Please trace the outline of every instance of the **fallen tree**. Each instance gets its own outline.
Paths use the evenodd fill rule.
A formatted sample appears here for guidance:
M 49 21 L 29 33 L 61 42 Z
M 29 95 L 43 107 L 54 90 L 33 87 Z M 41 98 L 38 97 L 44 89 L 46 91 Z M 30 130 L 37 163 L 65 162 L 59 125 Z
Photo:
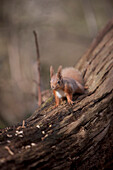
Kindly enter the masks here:
M 31 117 L 26 120 L 26 127 L 22 128 L 21 126 L 9 127 L 4 129 L 0 131 L 0 169 L 52 169 L 56 170 L 65 169 L 108 169 L 113 168 L 113 122 L 112 115 L 113 117 L 113 18 L 104 29 L 103 29 L 92 43 L 88 51 L 81 59 L 76 66 L 83 74 L 85 80 L 88 87 L 84 95 L 74 97 L 75 102 L 73 106 L 71 106 L 65 103 L 54 109 L 52 108 L 54 104 L 54 100 L 51 98 L 46 102 L 38 109 L 35 112 Z

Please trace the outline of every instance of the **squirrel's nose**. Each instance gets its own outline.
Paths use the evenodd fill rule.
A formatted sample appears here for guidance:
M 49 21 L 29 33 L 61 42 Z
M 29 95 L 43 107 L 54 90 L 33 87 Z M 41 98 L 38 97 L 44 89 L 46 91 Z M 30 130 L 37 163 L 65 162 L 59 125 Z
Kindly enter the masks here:
M 52 89 L 54 89 L 54 86 L 52 86 Z

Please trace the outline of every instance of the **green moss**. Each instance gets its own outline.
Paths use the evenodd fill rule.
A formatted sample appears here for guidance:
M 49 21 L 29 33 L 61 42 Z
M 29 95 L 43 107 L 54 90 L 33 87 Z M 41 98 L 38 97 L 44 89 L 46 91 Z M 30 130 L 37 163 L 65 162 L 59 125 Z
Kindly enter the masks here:
M 49 98 L 41 105 L 41 109 L 48 105 L 48 104 L 52 102 L 53 98 L 53 96 Z
M 6 127 L 7 125 L 7 123 L 1 120 L 0 121 L 0 129 L 2 129 Z

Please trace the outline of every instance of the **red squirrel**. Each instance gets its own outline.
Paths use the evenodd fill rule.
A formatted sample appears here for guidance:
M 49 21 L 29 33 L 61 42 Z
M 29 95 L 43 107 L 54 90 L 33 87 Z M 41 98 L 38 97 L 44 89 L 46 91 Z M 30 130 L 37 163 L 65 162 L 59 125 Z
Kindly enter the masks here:
M 84 92 L 84 81 L 82 76 L 80 72 L 73 67 L 70 67 L 62 69 L 62 65 L 61 67 L 60 65 L 56 74 L 54 74 L 54 70 L 52 66 L 50 68 L 50 76 L 51 80 L 50 81 L 50 85 L 53 91 L 53 93 L 55 97 L 56 108 L 60 103 L 60 100 L 64 97 L 66 97 L 69 104 L 73 104 L 74 102 L 72 100 L 73 94 L 76 93 L 83 94 Z

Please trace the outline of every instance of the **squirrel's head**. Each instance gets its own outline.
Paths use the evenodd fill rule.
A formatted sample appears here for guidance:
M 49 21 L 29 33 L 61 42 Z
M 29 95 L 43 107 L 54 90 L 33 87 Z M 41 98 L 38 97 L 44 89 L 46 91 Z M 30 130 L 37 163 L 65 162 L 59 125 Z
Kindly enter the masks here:
M 51 77 L 50 83 L 52 90 L 56 90 L 62 88 L 63 84 L 62 73 L 61 74 L 62 70 L 62 66 L 59 66 L 58 70 L 56 74 L 54 74 L 54 70 L 52 66 L 50 68 L 50 79 Z

